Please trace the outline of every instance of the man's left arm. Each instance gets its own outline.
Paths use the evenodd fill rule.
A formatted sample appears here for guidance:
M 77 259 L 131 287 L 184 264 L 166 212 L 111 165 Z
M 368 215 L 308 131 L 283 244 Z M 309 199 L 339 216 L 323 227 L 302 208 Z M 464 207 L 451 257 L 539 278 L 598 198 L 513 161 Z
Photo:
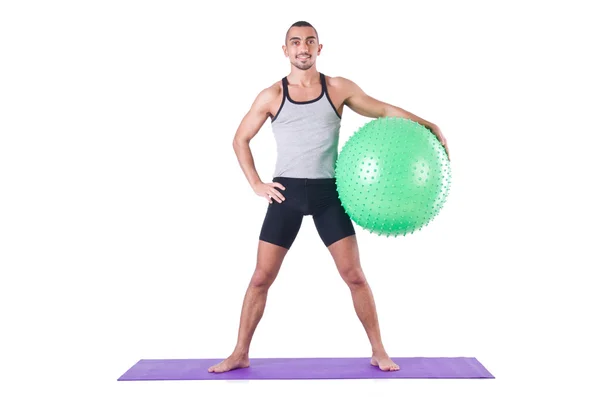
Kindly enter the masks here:
M 450 157 L 447 142 L 440 129 L 437 125 L 422 118 L 401 108 L 378 100 L 368 95 L 355 83 L 347 79 L 343 79 L 346 92 L 346 99 L 344 103 L 351 109 L 362 116 L 373 118 L 388 117 L 397 117 L 410 119 L 422 125 L 431 131 L 438 139 L 444 147 L 449 159 Z

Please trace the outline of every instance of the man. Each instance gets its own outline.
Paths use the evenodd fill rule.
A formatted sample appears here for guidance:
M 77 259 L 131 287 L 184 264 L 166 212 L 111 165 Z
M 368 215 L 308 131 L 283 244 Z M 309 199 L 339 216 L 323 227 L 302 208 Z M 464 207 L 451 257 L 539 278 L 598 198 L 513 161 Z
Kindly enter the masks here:
M 276 277 L 284 259 L 299 230 L 304 216 L 311 214 L 322 241 L 330 252 L 340 274 L 350 289 L 355 310 L 365 329 L 372 348 L 371 364 L 385 371 L 399 370 L 399 366 L 391 360 L 382 343 L 373 295 L 361 267 L 355 232 L 351 221 L 341 205 L 335 186 L 334 169 L 338 153 L 338 140 L 341 115 L 345 106 L 364 116 L 374 118 L 390 116 L 409 118 L 429 128 L 445 146 L 445 140 L 437 126 L 406 111 L 375 99 L 367 95 L 353 82 L 341 77 L 327 77 L 316 70 L 316 59 L 322 49 L 316 30 L 307 22 L 301 21 L 293 24 L 288 30 L 283 50 L 292 65 L 290 74 L 271 86 L 261 91 L 240 124 L 233 141 L 233 147 L 245 176 L 256 194 L 268 200 L 269 204 L 259 238 L 256 268 L 249 284 L 243 303 L 237 343 L 233 352 L 228 358 L 209 368 L 209 372 L 224 372 L 249 366 L 249 346 L 255 330 L 263 314 L 269 289 Z M 250 147 L 250 141 L 260 130 L 267 118 L 271 118 L 271 125 L 276 140 L 278 154 L 273 183 L 265 183 L 258 177 Z

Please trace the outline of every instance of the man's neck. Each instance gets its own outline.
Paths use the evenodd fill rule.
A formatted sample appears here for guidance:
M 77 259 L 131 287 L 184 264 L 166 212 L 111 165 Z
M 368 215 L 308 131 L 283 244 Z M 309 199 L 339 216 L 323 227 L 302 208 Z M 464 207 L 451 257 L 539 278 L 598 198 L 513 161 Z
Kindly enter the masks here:
M 291 84 L 296 85 L 303 87 L 309 87 L 316 84 L 320 83 L 320 73 L 314 68 L 307 70 L 301 70 L 294 68 L 288 76 L 288 80 Z

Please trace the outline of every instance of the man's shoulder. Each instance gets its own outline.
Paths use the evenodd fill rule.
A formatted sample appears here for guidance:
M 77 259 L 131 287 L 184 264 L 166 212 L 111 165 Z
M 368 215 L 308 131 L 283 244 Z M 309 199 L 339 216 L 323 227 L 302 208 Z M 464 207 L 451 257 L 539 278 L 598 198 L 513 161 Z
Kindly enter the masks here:
M 282 89 L 282 85 L 281 81 L 277 81 L 269 86 L 264 88 L 260 91 L 258 95 L 258 99 L 262 102 L 268 102 L 277 98 L 281 95 Z
M 349 82 L 350 81 L 348 78 L 341 76 L 327 76 L 328 83 L 333 84 L 337 84 L 337 85 L 341 84 L 345 84 Z
M 340 76 L 327 76 L 327 84 L 334 88 L 342 90 L 347 90 L 352 88 L 355 84 L 352 80 L 346 77 Z
M 277 98 L 280 98 L 282 90 L 281 83 L 276 82 L 271 85 L 260 90 L 256 97 L 254 101 L 253 106 L 258 106 L 263 109 L 268 109 Z

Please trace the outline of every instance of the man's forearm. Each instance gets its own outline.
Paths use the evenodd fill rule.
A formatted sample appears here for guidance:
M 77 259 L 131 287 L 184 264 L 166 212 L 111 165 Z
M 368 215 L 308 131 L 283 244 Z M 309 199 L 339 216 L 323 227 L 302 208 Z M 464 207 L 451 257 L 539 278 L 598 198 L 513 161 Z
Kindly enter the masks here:
M 416 122 L 424 126 L 430 130 L 435 129 L 435 124 L 421 118 L 401 108 L 391 105 L 385 107 L 384 113 L 384 117 L 397 117 L 406 118 Z
M 234 141 L 233 146 L 234 150 L 241 168 L 250 185 L 253 187 L 257 184 L 262 182 L 260 178 L 256 169 L 253 157 L 250 146 L 248 141 Z

